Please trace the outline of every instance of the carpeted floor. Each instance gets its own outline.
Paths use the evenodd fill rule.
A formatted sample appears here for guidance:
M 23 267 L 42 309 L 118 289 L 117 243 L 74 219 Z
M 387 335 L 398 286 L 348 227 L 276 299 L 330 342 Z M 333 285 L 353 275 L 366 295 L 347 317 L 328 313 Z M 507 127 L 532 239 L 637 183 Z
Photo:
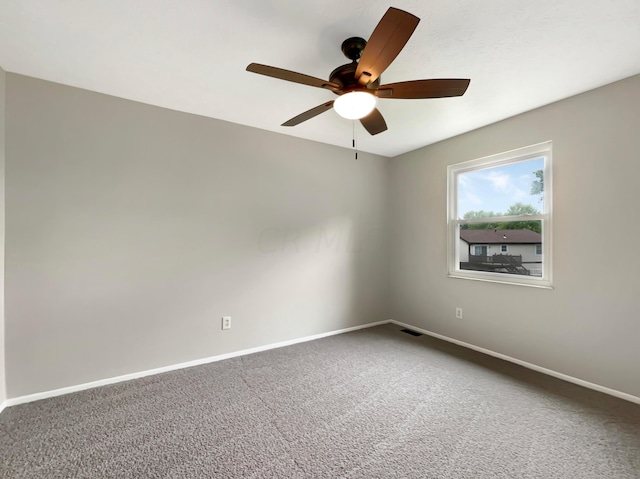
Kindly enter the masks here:
M 609 479 L 640 478 L 640 406 L 629 403 L 425 336 L 414 337 L 401 332 L 398 326 L 386 325 L 311 342 L 8 408 L 0 416 L 1 478 L 363 478 L 588 478 Z

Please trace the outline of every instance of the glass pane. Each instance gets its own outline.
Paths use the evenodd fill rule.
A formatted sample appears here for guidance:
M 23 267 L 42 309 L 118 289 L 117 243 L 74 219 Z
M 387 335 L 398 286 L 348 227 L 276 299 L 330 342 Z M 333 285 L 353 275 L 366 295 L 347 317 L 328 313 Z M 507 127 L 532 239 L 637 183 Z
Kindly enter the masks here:
M 533 159 L 500 166 L 457 174 L 457 195 L 458 219 L 475 219 L 494 216 L 506 216 L 528 214 L 539 214 L 544 212 L 543 191 L 544 156 Z
M 468 270 L 541 277 L 543 257 L 542 253 L 542 225 L 540 220 L 535 221 L 520 221 L 501 223 L 476 223 L 460 226 L 459 241 L 459 270 Z M 507 253 L 503 252 L 505 245 Z

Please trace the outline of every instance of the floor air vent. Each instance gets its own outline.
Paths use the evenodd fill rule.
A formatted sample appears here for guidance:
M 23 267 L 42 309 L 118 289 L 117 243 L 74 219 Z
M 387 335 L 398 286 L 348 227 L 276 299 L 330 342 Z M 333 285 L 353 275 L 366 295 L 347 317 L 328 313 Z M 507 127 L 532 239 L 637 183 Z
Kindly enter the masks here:
M 402 329 L 401 332 L 407 333 L 407 334 L 418 337 L 418 336 L 422 336 L 422 333 L 421 333 L 407 329 Z

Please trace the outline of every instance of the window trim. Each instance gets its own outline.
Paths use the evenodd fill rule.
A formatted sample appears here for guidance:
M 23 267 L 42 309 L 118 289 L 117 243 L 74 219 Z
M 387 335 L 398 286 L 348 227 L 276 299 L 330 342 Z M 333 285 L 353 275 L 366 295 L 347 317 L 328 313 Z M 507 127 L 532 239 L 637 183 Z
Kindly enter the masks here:
M 447 166 L 447 249 L 448 277 L 527 286 L 551 289 L 552 285 L 552 179 L 552 141 L 546 141 L 541 143 Z M 542 277 L 523 276 L 504 273 L 464 270 L 460 270 L 460 257 L 459 246 L 460 226 L 464 224 L 478 223 L 478 220 L 466 220 L 458 219 L 458 191 L 457 178 L 459 174 L 474 171 L 493 168 L 537 158 L 544 156 L 544 165 L 543 169 L 544 187 L 543 192 L 544 200 L 542 213 L 538 215 L 514 216 L 504 216 L 489 218 L 483 218 L 481 222 L 504 222 L 517 221 L 524 217 L 528 220 L 541 220 L 543 253 L 542 257 Z

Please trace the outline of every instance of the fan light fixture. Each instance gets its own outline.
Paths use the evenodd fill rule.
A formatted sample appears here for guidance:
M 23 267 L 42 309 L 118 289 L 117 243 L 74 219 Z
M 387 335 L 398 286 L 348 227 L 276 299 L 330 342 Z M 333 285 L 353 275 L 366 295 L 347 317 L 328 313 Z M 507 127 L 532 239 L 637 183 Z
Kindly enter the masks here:
M 352 120 L 360 119 L 365 117 L 371 113 L 375 107 L 376 103 L 376 97 L 368 92 L 360 91 L 353 91 L 339 96 L 334 102 L 333 107 L 338 114 L 344 118 Z
M 330 73 L 328 80 L 272 66 L 251 62 L 245 69 L 250 72 L 286 81 L 327 90 L 339 96 L 333 101 L 326 101 L 284 122 L 282 127 L 292 127 L 309 120 L 333 108 L 339 115 L 347 119 L 360 120 L 366 131 L 371 135 L 377 135 L 387 130 L 387 125 L 380 111 L 375 109 L 376 97 L 388 99 L 420 99 L 462 96 L 469 85 L 470 79 L 434 79 L 406 81 L 388 84 L 381 84 L 381 74 L 387 69 L 407 43 L 421 20 L 417 16 L 391 6 L 379 21 L 368 40 L 361 37 L 351 37 L 342 42 L 341 51 L 351 62 L 339 66 Z

